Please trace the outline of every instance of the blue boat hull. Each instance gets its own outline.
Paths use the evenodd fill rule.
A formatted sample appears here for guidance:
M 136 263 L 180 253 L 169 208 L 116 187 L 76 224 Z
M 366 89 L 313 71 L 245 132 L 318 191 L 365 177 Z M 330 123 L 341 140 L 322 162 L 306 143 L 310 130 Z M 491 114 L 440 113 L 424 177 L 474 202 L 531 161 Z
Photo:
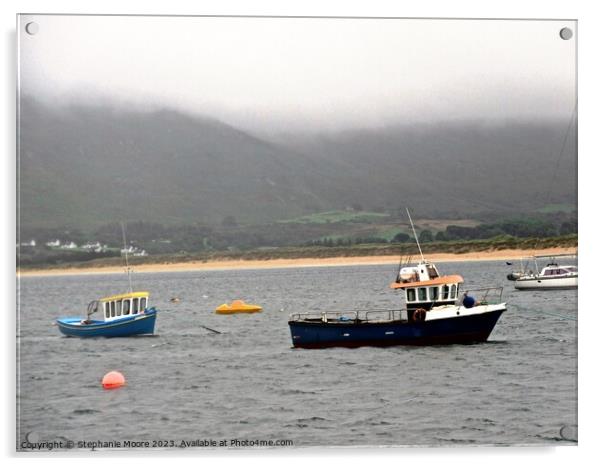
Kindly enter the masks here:
M 99 321 L 93 321 L 89 324 L 81 324 L 81 317 L 71 317 L 61 318 L 57 320 L 57 325 L 59 329 L 64 335 L 76 337 L 123 337 L 146 334 L 153 334 L 157 314 L 157 310 L 151 309 L 142 314 L 127 317 L 109 322 Z
M 480 314 L 417 322 L 400 321 L 390 322 L 360 323 L 332 323 L 293 321 L 289 322 L 293 344 L 297 348 L 355 347 L 366 346 L 466 344 L 486 341 L 501 315 L 506 309 L 502 309 Z

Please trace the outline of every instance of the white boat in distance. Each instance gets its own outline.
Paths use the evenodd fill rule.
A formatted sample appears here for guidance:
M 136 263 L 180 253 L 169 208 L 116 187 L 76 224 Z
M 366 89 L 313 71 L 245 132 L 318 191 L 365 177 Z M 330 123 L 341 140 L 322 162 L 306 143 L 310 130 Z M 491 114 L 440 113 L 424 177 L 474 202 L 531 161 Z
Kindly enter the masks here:
M 577 265 L 559 265 L 556 261 L 556 257 L 576 257 L 572 254 L 566 254 L 554 256 L 534 256 L 533 258 L 535 265 L 535 272 L 531 270 L 527 271 L 524 267 L 521 272 L 517 273 L 517 277 L 515 280 L 515 289 L 520 290 L 545 289 L 574 289 L 578 287 L 578 269 Z M 548 264 L 539 271 L 537 260 L 544 258 L 553 259 Z

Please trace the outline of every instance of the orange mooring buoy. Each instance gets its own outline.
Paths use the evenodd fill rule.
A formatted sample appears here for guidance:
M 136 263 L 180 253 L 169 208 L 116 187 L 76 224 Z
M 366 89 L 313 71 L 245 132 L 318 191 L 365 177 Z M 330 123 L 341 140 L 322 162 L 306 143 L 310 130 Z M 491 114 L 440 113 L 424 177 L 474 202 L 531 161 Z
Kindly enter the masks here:
M 104 376 L 102 380 L 102 385 L 104 389 L 112 389 L 122 387 L 125 383 L 125 379 L 123 375 L 119 372 L 115 371 L 111 371 Z

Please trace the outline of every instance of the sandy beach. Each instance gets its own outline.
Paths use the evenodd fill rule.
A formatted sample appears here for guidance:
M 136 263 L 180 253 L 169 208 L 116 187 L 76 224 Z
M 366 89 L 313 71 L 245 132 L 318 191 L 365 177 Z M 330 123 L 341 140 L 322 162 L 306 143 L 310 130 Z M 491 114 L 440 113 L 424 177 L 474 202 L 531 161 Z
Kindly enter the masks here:
M 135 266 L 135 273 L 198 271 L 249 269 L 350 266 L 355 265 L 378 265 L 395 264 L 399 262 L 399 256 L 386 255 L 380 256 L 313 258 L 254 260 L 218 260 L 220 261 L 144 264 Z M 425 255 L 427 259 L 436 262 L 477 261 L 492 260 L 511 260 L 536 255 L 575 254 L 577 249 L 572 247 L 570 248 L 554 248 L 531 250 L 522 250 L 518 249 L 472 252 L 460 254 L 445 253 Z M 21 277 L 38 276 L 79 275 L 124 273 L 124 266 L 108 266 L 107 267 L 39 269 L 17 270 L 17 275 Z M 418 256 L 414 255 L 412 260 L 417 260 Z

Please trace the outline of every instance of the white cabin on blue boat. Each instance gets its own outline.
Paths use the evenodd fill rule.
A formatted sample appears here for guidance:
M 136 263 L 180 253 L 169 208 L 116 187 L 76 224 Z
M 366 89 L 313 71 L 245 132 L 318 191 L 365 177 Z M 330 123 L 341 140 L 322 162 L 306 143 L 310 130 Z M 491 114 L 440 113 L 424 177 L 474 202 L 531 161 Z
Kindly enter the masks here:
M 463 278 L 459 275 L 453 275 L 441 276 L 434 264 L 424 261 L 415 266 L 401 267 L 396 281 L 389 286 L 393 289 L 401 289 L 405 290 L 405 297 L 408 309 L 420 308 L 429 309 L 438 306 L 453 304 L 458 297 L 460 289 L 460 284 L 464 282 Z
M 149 292 L 131 292 L 129 293 L 121 294 L 103 298 L 97 301 L 98 310 L 103 317 L 104 322 L 108 322 L 142 313 L 149 307 L 148 298 L 149 300 Z
M 124 337 L 143 334 L 153 334 L 157 311 L 153 308 L 148 307 L 149 292 L 131 292 L 123 294 L 111 296 L 90 302 L 84 320 L 79 317 L 63 317 L 56 320 L 60 332 L 68 336 L 83 337 Z M 98 313 L 98 319 L 92 319 L 91 315 Z

